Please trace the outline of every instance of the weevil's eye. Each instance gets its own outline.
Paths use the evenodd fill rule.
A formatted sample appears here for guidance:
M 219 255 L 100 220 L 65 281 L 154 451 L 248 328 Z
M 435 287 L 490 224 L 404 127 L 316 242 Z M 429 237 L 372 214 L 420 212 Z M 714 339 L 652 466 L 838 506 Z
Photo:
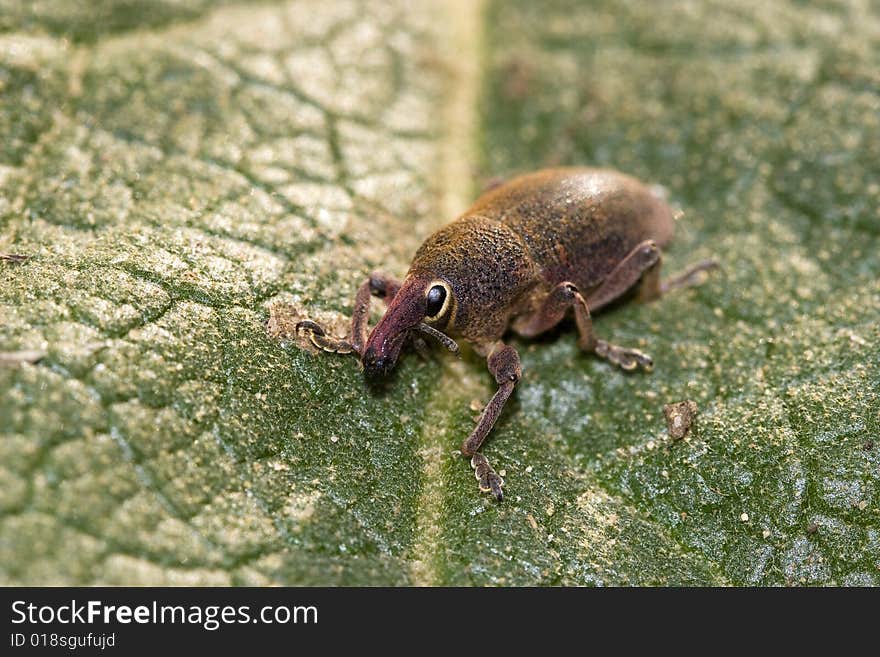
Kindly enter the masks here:
M 436 319 L 442 314 L 446 307 L 449 296 L 446 285 L 437 283 L 428 289 L 426 297 L 426 317 L 430 319 Z

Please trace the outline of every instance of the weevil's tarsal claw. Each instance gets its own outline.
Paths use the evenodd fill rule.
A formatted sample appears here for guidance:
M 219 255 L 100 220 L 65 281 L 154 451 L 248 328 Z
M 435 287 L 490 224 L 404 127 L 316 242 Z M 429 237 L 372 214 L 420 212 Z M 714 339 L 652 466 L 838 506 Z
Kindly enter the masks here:
M 422 322 L 416 326 L 416 329 L 436 339 L 448 349 L 452 353 L 459 356 L 459 346 L 453 339 L 441 332 Z
M 485 457 L 479 453 L 475 453 L 471 460 L 471 466 L 474 470 L 475 477 L 479 483 L 480 492 L 491 492 L 498 502 L 503 501 L 503 494 L 502 489 L 504 482 L 501 476 L 496 473 Z
M 295 331 L 298 335 L 302 331 L 307 331 L 311 342 L 314 346 L 322 350 L 332 353 L 342 354 L 342 355 L 356 352 L 352 344 L 345 340 L 328 335 L 324 329 L 318 324 L 311 320 L 302 320 L 296 324 Z
M 632 371 L 640 366 L 647 371 L 653 370 L 653 359 L 648 355 L 636 349 L 620 347 L 609 343 L 603 340 L 597 340 L 594 350 L 597 355 L 613 364 L 618 366 L 627 371 Z

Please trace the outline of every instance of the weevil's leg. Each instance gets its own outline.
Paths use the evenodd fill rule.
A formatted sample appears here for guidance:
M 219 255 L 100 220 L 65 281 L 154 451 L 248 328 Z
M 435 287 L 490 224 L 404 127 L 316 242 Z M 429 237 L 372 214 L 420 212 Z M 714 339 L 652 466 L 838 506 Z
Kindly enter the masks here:
M 390 302 L 399 290 L 401 285 L 400 281 L 389 275 L 379 272 L 373 272 L 365 282 L 359 288 L 355 298 L 354 308 L 351 327 L 351 342 L 358 355 L 362 353 L 368 337 L 368 325 L 371 297 L 375 296 L 383 299 L 386 304 Z
M 502 489 L 504 482 L 500 475 L 497 474 L 483 454 L 475 453 L 471 459 L 471 466 L 474 470 L 474 473 L 479 485 L 481 492 L 491 492 L 499 502 L 503 500 L 503 494 Z
M 318 324 L 310 320 L 303 320 L 298 322 L 295 328 L 296 333 L 305 330 L 309 332 L 309 338 L 313 345 L 327 352 L 342 354 L 348 354 L 354 352 L 354 347 L 346 340 L 327 335 L 324 329 Z
M 567 311 L 574 305 L 575 295 L 579 295 L 577 287 L 573 283 L 563 282 L 558 285 L 545 297 L 539 310 L 529 315 L 525 315 L 515 319 L 512 325 L 513 331 L 522 336 L 528 338 L 534 337 L 553 328 L 564 318 Z
M 499 416 L 505 403 L 512 393 L 516 384 L 521 377 L 521 365 L 517 351 L 511 346 L 498 342 L 492 348 L 487 357 L 487 363 L 490 373 L 494 376 L 499 387 L 494 395 L 484 408 L 477 421 L 477 425 L 469 436 L 462 444 L 461 451 L 465 456 L 473 456 L 480 447 Z
M 706 273 L 721 266 L 716 260 L 707 259 L 693 265 L 681 273 L 661 281 L 659 276 L 660 266 L 660 261 L 645 273 L 639 295 L 639 301 L 652 301 L 669 292 L 676 289 L 682 289 L 699 285 L 704 282 Z
M 297 323 L 295 329 L 298 334 L 302 330 L 308 331 L 310 340 L 315 346 L 326 351 L 341 354 L 356 353 L 360 356 L 367 338 L 367 329 L 371 296 L 376 296 L 384 299 L 386 304 L 395 296 L 401 285 L 400 281 L 386 274 L 379 272 L 374 272 L 358 289 L 355 299 L 351 328 L 351 335 L 347 338 L 338 338 L 327 334 L 323 327 L 311 320 L 303 320 Z
M 637 349 L 622 347 L 598 338 L 594 333 L 592 321 L 588 304 L 579 292 L 575 294 L 574 305 L 574 312 L 579 334 L 579 347 L 586 351 L 592 351 L 600 357 L 628 371 L 632 371 L 640 366 L 649 372 L 653 367 L 653 360 L 651 356 Z
M 431 352 L 425 339 L 417 335 L 411 335 L 412 344 L 416 352 L 421 359 L 426 361 L 429 360 L 431 356 Z
M 476 454 L 501 413 L 505 403 L 511 395 L 521 375 L 521 365 L 517 351 L 511 346 L 499 342 L 491 346 L 491 352 L 487 349 L 478 349 L 478 351 L 488 351 L 487 364 L 499 387 L 494 395 L 485 407 L 477 421 L 477 425 L 461 447 L 462 455 L 473 457 L 472 462 L 481 489 L 485 492 L 491 491 L 500 502 L 503 497 L 501 490 L 504 481 L 493 470 L 484 456 Z
M 703 273 L 718 266 L 715 260 L 705 260 L 691 267 L 681 274 L 661 282 L 660 275 L 662 260 L 660 251 L 654 242 L 649 240 L 638 244 L 586 298 L 588 306 L 594 312 L 623 295 L 641 280 L 638 296 L 638 300 L 645 302 L 651 301 L 674 289 L 693 286 L 702 282 Z
M 651 287 L 655 287 L 660 278 L 647 280 L 653 276 L 659 275 L 661 256 L 660 250 L 653 241 L 648 240 L 639 244 L 624 257 L 613 270 L 609 273 L 598 287 L 591 291 L 586 300 L 590 309 L 594 312 L 620 297 L 634 286 L 641 278 L 644 283 L 642 290 Z
M 562 319 L 569 308 L 573 308 L 579 335 L 579 347 L 586 351 L 591 351 L 626 370 L 632 370 L 640 365 L 647 370 L 654 366 L 651 357 L 637 349 L 621 347 L 600 339 L 595 335 L 588 303 L 572 282 L 564 282 L 559 284 L 549 293 L 542 306 L 537 312 L 514 323 L 514 330 L 525 337 L 533 337 L 553 327 Z

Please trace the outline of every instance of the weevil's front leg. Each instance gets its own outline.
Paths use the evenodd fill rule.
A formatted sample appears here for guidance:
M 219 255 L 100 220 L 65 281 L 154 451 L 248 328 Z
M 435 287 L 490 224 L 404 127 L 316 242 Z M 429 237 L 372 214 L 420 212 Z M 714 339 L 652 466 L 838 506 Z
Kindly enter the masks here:
M 520 361 L 517 351 L 511 346 L 499 342 L 493 346 L 487 358 L 487 363 L 490 373 L 494 376 L 499 387 L 495 394 L 483 410 L 478 420 L 477 425 L 468 438 L 462 444 L 461 451 L 466 456 L 472 456 L 480 447 L 499 416 L 505 403 L 512 393 L 522 374 Z
M 492 346 L 487 357 L 487 364 L 499 387 L 478 418 L 477 425 L 461 447 L 462 454 L 468 457 L 473 457 L 471 464 L 480 483 L 480 489 L 486 492 L 491 491 L 499 501 L 504 497 L 500 489 L 504 482 L 491 467 L 485 457 L 476 453 L 502 412 L 504 405 L 511 395 L 522 374 L 520 361 L 517 351 L 511 346 L 498 342 Z
M 309 335 L 309 339 L 313 345 L 322 350 L 343 355 L 356 352 L 354 346 L 347 340 L 328 335 L 322 326 L 311 320 L 306 319 L 298 322 L 295 328 L 296 333 L 303 331 L 308 331 Z
M 569 308 L 573 308 L 579 335 L 579 347 L 585 351 L 590 351 L 625 370 L 632 370 L 639 366 L 649 370 L 654 365 L 651 357 L 637 349 L 621 347 L 598 338 L 595 334 L 588 304 L 575 285 L 570 282 L 561 282 L 549 293 L 540 309 L 532 315 L 524 317 L 514 323 L 514 330 L 525 337 L 532 337 L 550 329 L 561 321 Z
M 499 502 L 503 500 L 503 493 L 502 489 L 504 482 L 500 475 L 497 474 L 483 454 L 479 453 L 475 453 L 472 457 L 470 463 L 478 482 L 481 492 L 491 492 Z
M 373 272 L 365 282 L 359 288 L 355 298 L 354 308 L 351 327 L 351 343 L 357 353 L 361 355 L 368 336 L 368 326 L 371 297 L 375 296 L 383 299 L 387 305 L 400 290 L 401 282 L 392 276 L 379 272 Z
M 305 330 L 310 332 L 309 338 L 316 347 L 329 352 L 342 354 L 355 353 L 360 355 L 367 340 L 370 304 L 372 295 L 383 299 L 387 303 L 395 296 L 401 285 L 400 281 L 386 274 L 379 272 L 374 272 L 369 277 L 359 288 L 356 294 L 352 319 L 350 336 L 346 338 L 340 338 L 329 335 L 320 325 L 310 320 L 303 320 L 297 323 L 295 331 Z

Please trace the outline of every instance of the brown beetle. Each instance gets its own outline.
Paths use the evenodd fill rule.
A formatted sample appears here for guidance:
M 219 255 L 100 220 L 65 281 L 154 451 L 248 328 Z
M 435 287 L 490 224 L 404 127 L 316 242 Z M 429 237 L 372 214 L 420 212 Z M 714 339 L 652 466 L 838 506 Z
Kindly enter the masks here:
M 637 298 L 649 302 L 672 289 L 696 284 L 700 273 L 717 265 L 714 261 L 703 261 L 672 279 L 660 282 L 661 248 L 673 235 L 673 210 L 658 193 L 631 177 L 608 169 L 555 168 L 524 175 L 486 191 L 466 213 L 428 238 L 418 250 L 403 282 L 377 272 L 361 285 L 356 295 L 350 337 L 343 340 L 327 335 L 319 325 L 306 319 L 296 329 L 310 331 L 313 344 L 328 351 L 359 354 L 366 376 L 383 376 L 395 365 L 406 337 L 416 330 L 432 335 L 454 351 L 458 348 L 452 337 L 467 339 L 484 358 L 499 387 L 460 449 L 470 460 L 482 489 L 501 500 L 503 481 L 478 451 L 522 374 L 517 350 L 501 341 L 508 328 L 525 337 L 533 337 L 554 327 L 572 309 L 579 333 L 579 346 L 627 370 L 652 367 L 652 358 L 638 350 L 617 346 L 595 336 L 590 314 L 610 303 L 641 282 Z M 385 299 L 387 311 L 367 337 L 367 321 L 371 294 Z

